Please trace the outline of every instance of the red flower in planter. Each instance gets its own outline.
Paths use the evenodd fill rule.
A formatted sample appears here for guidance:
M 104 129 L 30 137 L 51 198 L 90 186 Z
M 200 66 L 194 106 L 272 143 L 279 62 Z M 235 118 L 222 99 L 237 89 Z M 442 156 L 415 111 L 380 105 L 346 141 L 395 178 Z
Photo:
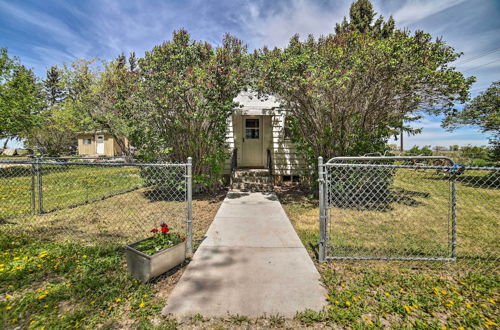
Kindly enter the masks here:
M 153 233 L 158 233 L 159 230 L 155 228 L 154 228 L 150 231 Z
M 161 223 L 161 231 L 164 235 L 165 234 L 169 232 L 169 228 L 168 228 L 167 224 L 163 223 Z

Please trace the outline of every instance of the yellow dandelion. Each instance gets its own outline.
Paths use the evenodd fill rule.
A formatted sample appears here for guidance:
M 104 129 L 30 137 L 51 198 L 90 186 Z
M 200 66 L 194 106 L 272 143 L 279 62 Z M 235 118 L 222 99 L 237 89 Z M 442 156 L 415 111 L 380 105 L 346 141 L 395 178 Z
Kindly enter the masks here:
M 14 260 L 19 260 L 21 258 L 17 257 L 14 257 Z
M 407 313 L 407 314 L 411 314 L 412 310 L 412 307 L 408 305 L 405 305 L 403 306 L 405 310 Z
M 371 321 L 369 321 L 366 323 L 370 326 L 373 326 L 375 324 Z
M 433 291 L 435 295 L 439 295 L 440 293 L 438 289 L 439 288 L 433 288 Z
M 471 309 L 472 308 L 474 304 L 472 303 L 467 303 L 466 306 L 466 308 Z
M 488 302 L 490 302 L 492 304 L 496 304 L 496 300 L 490 298 L 489 300 L 488 298 Z
M 16 265 L 15 270 L 21 270 L 22 268 L 23 267 L 17 266 Z
M 464 330 L 466 329 L 462 326 L 461 326 L 457 329 L 460 330 Z
M 356 302 L 358 300 L 357 297 L 353 297 L 353 301 Z
M 140 308 L 143 308 L 145 305 L 144 301 L 143 303 L 142 301 L 139 305 Z
M 6 266 L 4 264 L 0 264 L 0 268 Z
M 485 322 L 484 325 L 487 329 L 488 328 L 491 326 L 498 326 L 498 324 L 491 320 L 487 318 L 485 318 Z
M 116 298 L 115 301 L 115 302 L 119 303 L 117 302 L 121 302 L 121 299 L 120 298 Z
M 12 297 L 13 296 L 7 295 L 6 294 L 6 299 L 11 299 Z
M 388 297 L 389 295 L 390 297 L 390 293 L 386 292 L 384 292 L 384 295 Z
M 36 293 L 42 292 L 43 290 L 39 288 L 40 289 L 35 290 Z
M 11 307 L 13 306 L 9 305 L 5 307 L 5 310 L 10 310 L 13 308 Z
M 447 291 L 446 290 L 442 290 L 441 293 L 442 295 L 446 295 L 447 293 Z
M 3 272 L 4 270 L 4 268 L 0 268 L 0 272 Z
M 351 304 L 351 302 L 350 301 L 346 301 L 345 304 L 346 306 L 350 306 Z
M 413 308 L 418 309 L 419 307 L 420 306 L 415 304 L 414 303 Z
M 49 306 L 47 304 L 42 307 L 44 308 L 48 308 Z
M 337 300 L 336 299 L 334 303 L 337 305 L 338 305 L 341 303 Z
M 41 294 L 43 295 L 38 296 L 38 300 L 39 298 L 40 300 L 46 298 L 47 295 L 45 294 Z

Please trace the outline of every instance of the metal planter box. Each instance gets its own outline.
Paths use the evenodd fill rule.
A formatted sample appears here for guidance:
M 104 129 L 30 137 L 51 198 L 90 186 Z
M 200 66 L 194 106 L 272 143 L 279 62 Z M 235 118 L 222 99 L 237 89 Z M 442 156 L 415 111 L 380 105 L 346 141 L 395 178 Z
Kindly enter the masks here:
M 178 265 L 184 261 L 186 256 L 186 242 L 180 243 L 170 248 L 158 252 L 153 255 L 148 255 L 134 248 L 139 243 L 143 241 L 142 240 L 126 246 L 126 250 L 127 266 L 130 273 L 135 277 L 145 283 L 151 279 L 164 273 Z

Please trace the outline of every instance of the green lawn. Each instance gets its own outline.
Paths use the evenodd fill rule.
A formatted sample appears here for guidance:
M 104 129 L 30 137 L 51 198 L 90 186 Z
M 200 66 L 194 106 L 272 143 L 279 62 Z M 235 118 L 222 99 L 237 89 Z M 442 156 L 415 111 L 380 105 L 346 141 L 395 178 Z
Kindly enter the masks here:
M 460 328 L 496 327 L 499 321 L 500 280 L 498 262 L 485 262 L 480 259 L 489 254 L 498 256 L 498 188 L 477 188 L 465 182 L 458 182 L 459 240 L 459 263 L 402 262 L 331 262 L 317 265 L 328 292 L 328 309 L 321 313 L 304 311 L 289 321 L 276 314 L 254 320 L 233 314 L 223 319 L 209 319 L 199 315 L 189 320 L 178 320 L 162 317 L 159 313 L 184 268 L 179 267 L 152 283 L 142 284 L 127 274 L 122 245 L 148 235 L 150 228 L 165 220 L 175 230 L 184 231 L 185 204 L 163 198 L 154 189 L 140 186 L 140 177 L 130 169 L 109 168 L 104 182 L 97 180 L 92 184 L 86 184 L 87 172 L 71 168 L 47 174 L 46 185 L 53 191 L 71 188 L 81 192 L 72 194 L 61 193 L 60 197 L 45 202 L 62 209 L 41 215 L 9 217 L 0 229 L 0 328 L 56 329 L 69 327 L 84 328 L 228 328 L 249 327 L 272 328 L 324 327 L 381 328 Z M 384 212 L 369 210 L 332 210 L 332 221 L 342 215 L 343 232 L 338 232 L 337 247 L 330 253 L 377 252 L 400 251 L 402 236 L 432 232 L 447 233 L 448 225 L 442 204 L 446 204 L 448 196 L 446 182 L 431 180 L 432 186 L 424 188 L 425 173 L 418 172 L 410 177 L 402 172 L 396 176 L 395 186 L 402 195 L 412 198 L 405 204 L 398 202 Z M 313 258 L 317 261 L 318 227 L 318 201 L 297 189 L 279 191 L 280 199 L 295 228 Z M 219 207 L 221 194 L 218 198 L 197 196 L 193 203 L 195 241 L 200 242 Z M 396 214 L 408 214 L 415 222 L 411 226 L 392 223 L 398 236 L 387 240 L 378 227 L 384 225 L 384 219 L 394 219 Z M 422 253 L 449 252 L 443 237 L 435 237 L 432 250 L 425 250 L 433 238 L 429 234 L 423 235 L 420 243 L 413 243 L 413 250 Z M 0 185 L 1 197 L 10 194 L 12 185 Z M 9 195 L 9 206 L 1 205 L 5 215 L 15 204 Z M 69 208 L 65 207 L 92 198 L 96 201 Z M 28 179 L 18 176 L 12 176 L 4 181 L 15 182 Z M 383 248 L 371 249 L 376 238 Z M 341 250 L 342 244 L 350 244 L 348 249 Z
M 0 329 L 27 328 L 39 329 L 84 328 L 139 328 L 148 329 L 159 322 L 162 329 L 176 328 L 177 321 L 161 317 L 160 310 L 165 304 L 166 297 L 183 272 L 184 267 L 178 267 L 149 284 L 143 284 L 129 275 L 126 269 L 123 246 L 136 240 L 150 235 L 150 229 L 165 220 L 174 231 L 184 232 L 185 203 L 161 200 L 151 201 L 146 188 L 142 188 L 74 208 L 68 208 L 38 216 L 18 218 L 22 220 L 0 226 Z M 195 196 L 193 203 L 194 220 L 193 227 L 195 246 L 201 241 L 221 202 L 220 197 Z
M 458 235 L 457 262 L 351 261 L 333 261 L 317 265 L 329 294 L 327 311 L 320 313 L 306 312 L 296 316 L 302 323 L 313 326 L 330 325 L 351 326 L 355 328 L 381 327 L 409 328 L 466 328 L 495 327 L 499 324 L 500 276 L 499 270 L 500 248 L 498 237 L 500 221 L 500 190 L 488 184 L 484 173 L 477 171 L 460 178 L 457 183 L 457 199 Z M 449 225 L 448 221 L 449 185 L 446 180 L 440 180 L 438 175 L 399 169 L 393 185 L 397 195 L 393 203 L 377 210 L 364 210 L 353 208 L 331 208 L 330 232 L 331 244 L 328 255 L 337 256 L 449 256 L 450 249 L 448 245 Z M 317 259 L 319 235 L 318 220 L 319 210 L 317 200 L 307 197 L 298 189 L 284 189 L 279 195 L 285 209 L 300 237 L 313 258 Z M 479 186 L 472 182 L 483 182 Z
M 97 200 L 132 190 L 142 186 L 143 181 L 139 174 L 139 169 L 135 167 L 107 167 L 70 165 L 66 166 L 56 165 L 42 165 L 42 192 L 43 210 L 47 212 L 88 202 Z M 9 218 L 32 214 L 32 171 L 30 166 L 13 166 L 0 169 L 0 221 Z M 38 188 L 35 184 L 35 198 L 36 212 L 38 212 Z

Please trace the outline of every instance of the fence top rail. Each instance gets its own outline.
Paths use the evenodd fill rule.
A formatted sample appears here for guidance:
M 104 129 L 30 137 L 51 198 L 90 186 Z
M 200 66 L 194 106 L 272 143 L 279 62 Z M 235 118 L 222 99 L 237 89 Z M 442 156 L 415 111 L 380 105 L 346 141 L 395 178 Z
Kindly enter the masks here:
M 69 166 L 73 165 L 102 166 L 124 166 L 147 167 L 184 167 L 190 165 L 187 163 L 151 163 L 129 162 L 85 162 L 81 161 L 75 162 L 64 162 L 48 161 L 38 160 L 0 160 L 0 164 L 26 165 L 62 165 Z
M 440 170 L 452 172 L 458 171 L 459 169 L 468 170 L 475 170 L 496 171 L 500 171 L 500 167 L 471 167 L 458 165 L 450 166 L 442 166 L 424 165 L 414 164 L 416 165 L 392 164 L 366 164 L 344 163 L 332 163 L 328 164 L 324 164 L 324 166 L 331 167 L 337 167 L 360 168 L 394 168 L 417 169 L 421 169 Z
M 344 156 L 340 157 L 335 157 L 328 160 L 324 165 L 328 165 L 339 164 L 336 162 L 343 161 L 368 161 L 391 160 L 409 160 L 413 161 L 424 160 L 443 160 L 448 161 L 451 166 L 455 166 L 455 162 L 451 158 L 444 156 L 363 156 L 349 157 Z

